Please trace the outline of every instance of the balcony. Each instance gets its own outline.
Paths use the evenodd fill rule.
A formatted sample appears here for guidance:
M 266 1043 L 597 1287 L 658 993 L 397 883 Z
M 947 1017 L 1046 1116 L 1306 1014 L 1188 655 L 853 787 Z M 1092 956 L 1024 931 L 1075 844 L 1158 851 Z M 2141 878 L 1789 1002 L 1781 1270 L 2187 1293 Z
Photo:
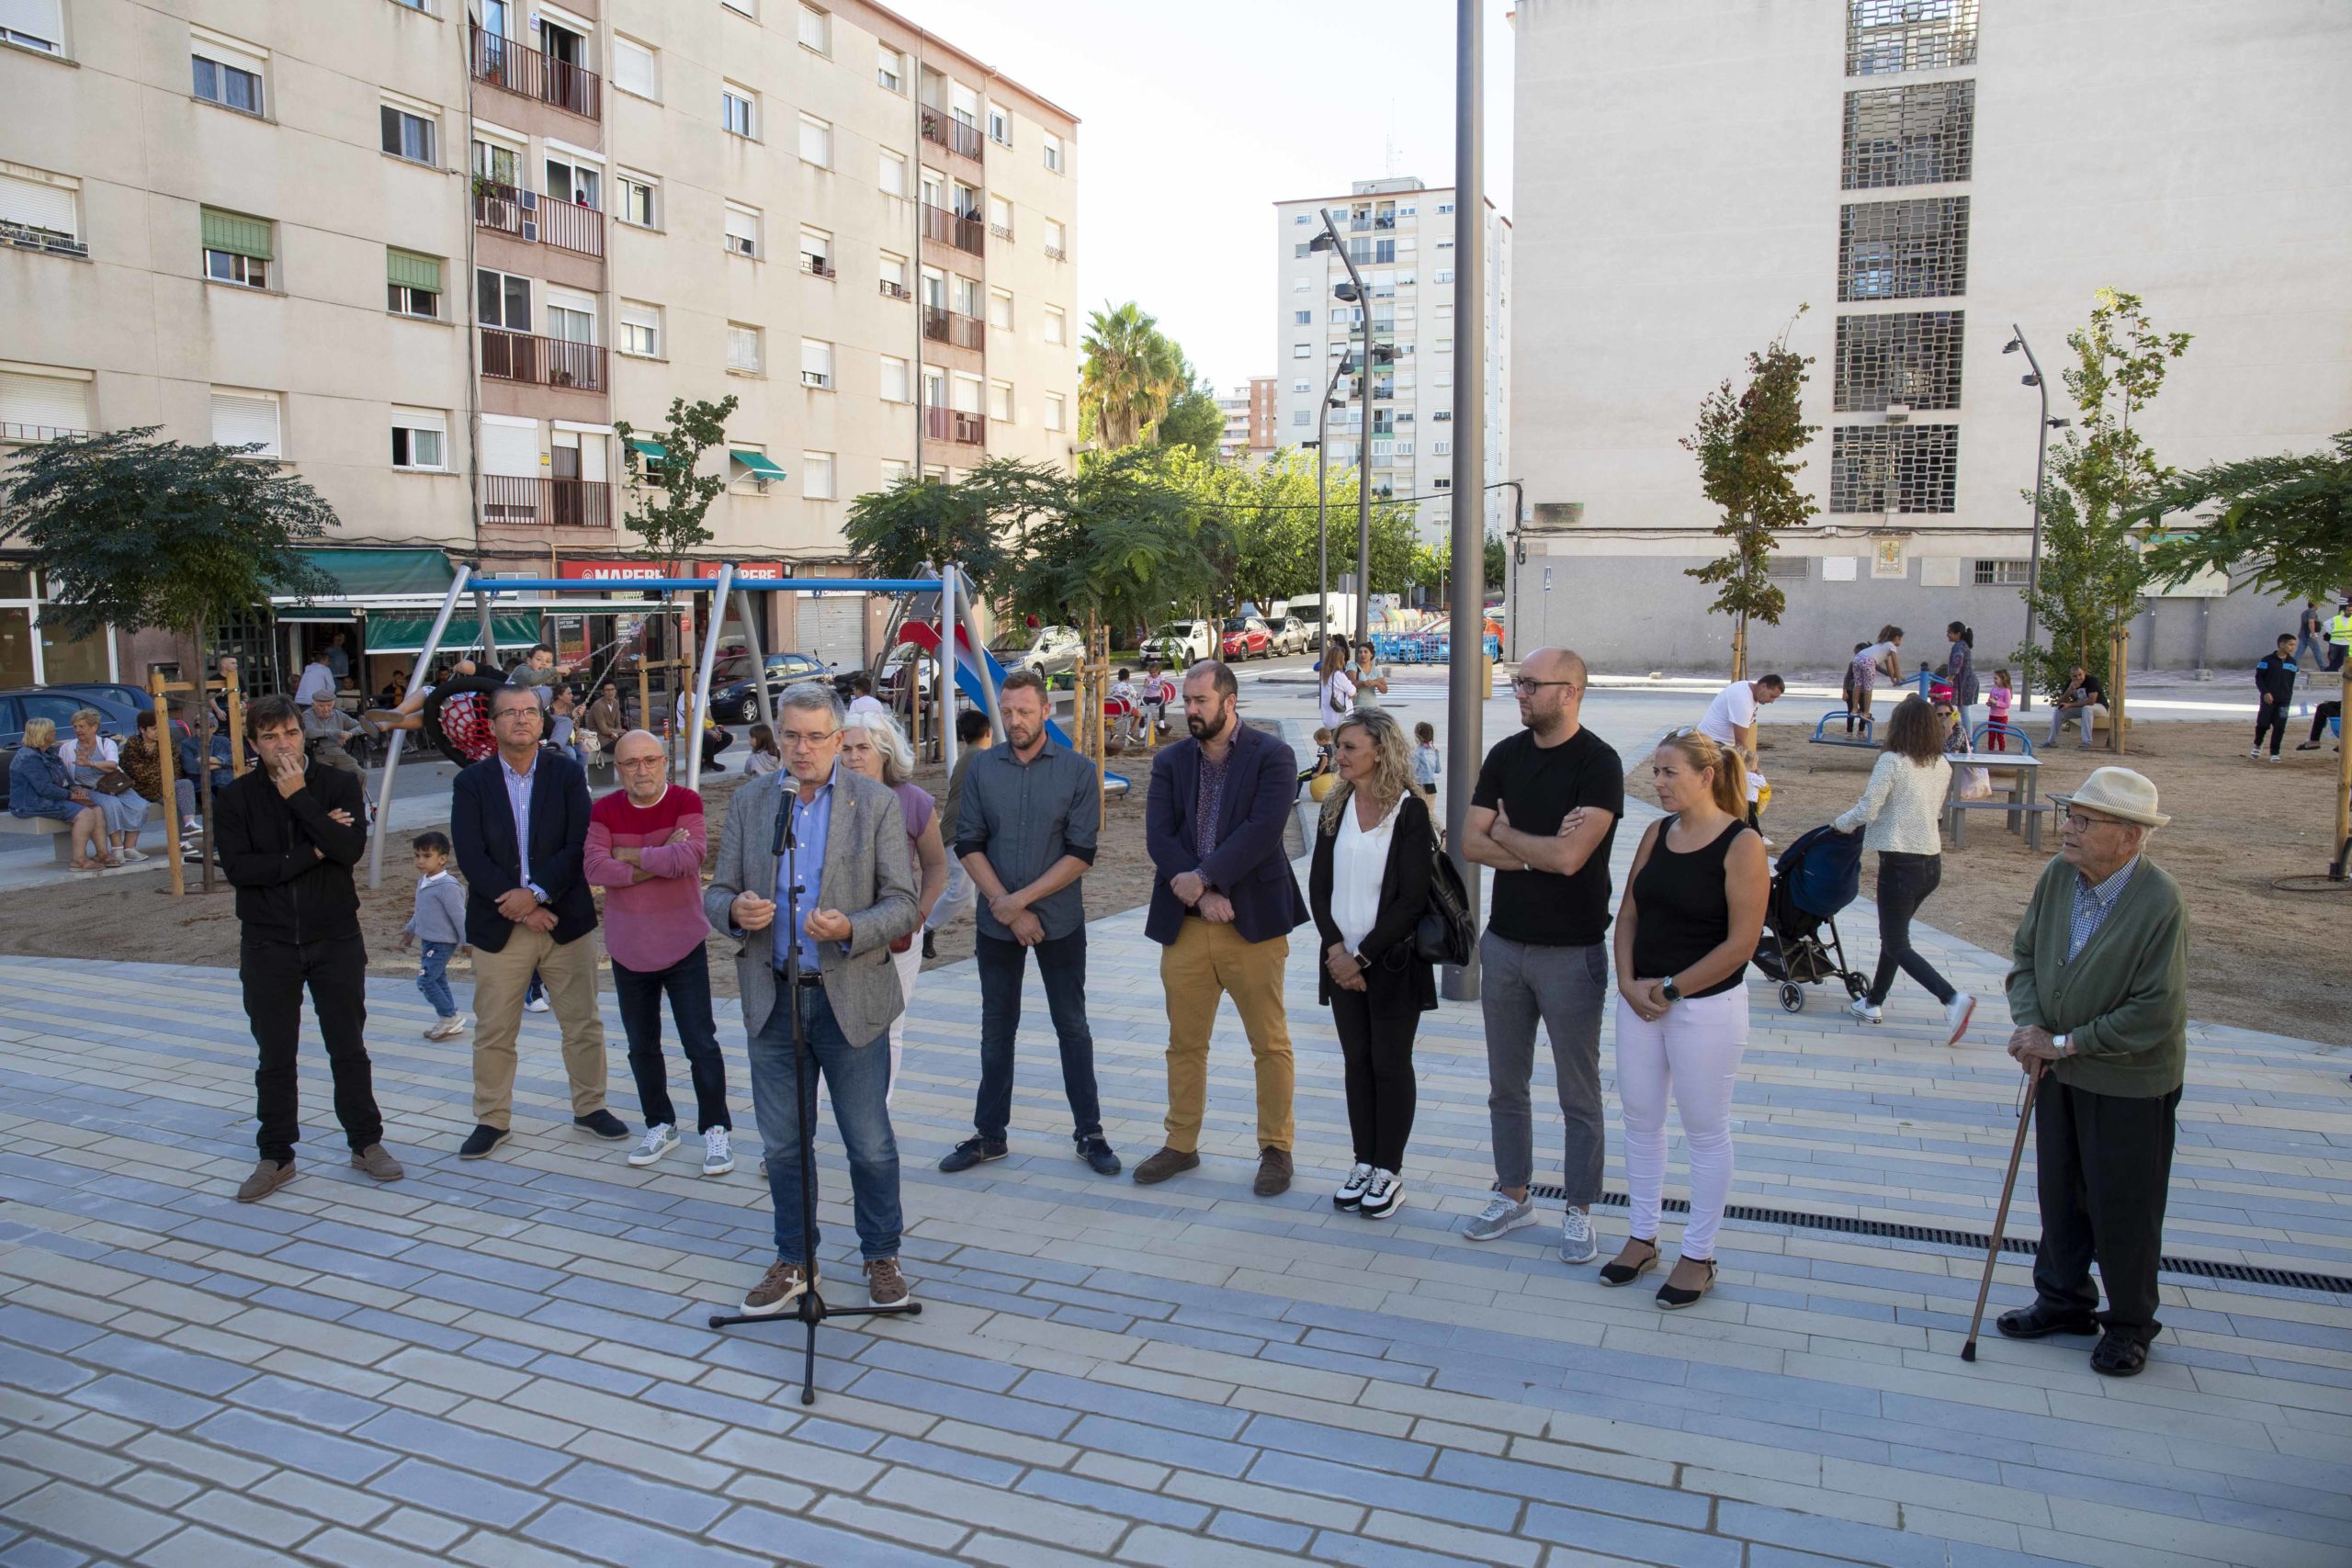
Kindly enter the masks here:
M 925 434 L 928 439 L 978 446 L 985 444 L 985 415 L 936 406 L 924 408 Z
M 957 119 L 948 113 L 926 107 L 922 111 L 922 138 L 977 162 L 983 161 L 983 137 L 978 128 Z
M 529 476 L 482 475 L 481 479 L 482 523 L 531 526 L 610 528 L 613 523 L 612 489 L 607 481 Z
M 12 220 L 0 220 L 0 243 L 11 248 L 33 251 L 85 260 L 90 253 L 87 242 L 59 231 Z
M 1062 248 L 1048 244 L 1044 247 L 1045 254 L 1049 260 L 1058 263 L 1067 261 L 1067 252 Z
M 886 278 L 878 280 L 879 292 L 883 297 L 901 300 L 910 299 L 911 294 L 908 288 L 902 283 Z
M 524 97 L 532 98 L 589 119 L 601 118 L 601 77 L 571 62 L 551 58 L 513 39 L 475 28 L 471 33 L 471 73 L 475 79 Z
M 985 224 L 979 218 L 957 213 L 924 201 L 921 206 L 923 238 L 950 245 L 976 255 L 984 253 Z
M 481 329 L 482 377 L 585 391 L 604 391 L 608 386 L 606 351 L 604 345 L 538 336 L 483 325 Z
M 954 311 L 941 307 L 926 305 L 922 309 L 922 333 L 928 339 L 974 350 L 985 350 L 986 324 L 981 319 Z
M 61 439 L 87 437 L 94 433 L 85 429 L 68 427 L 56 427 L 11 422 L 0 422 L 0 444 L 17 445 L 37 445 Z
M 800 271 L 805 275 L 826 279 L 833 279 L 837 276 L 836 269 L 828 258 L 803 252 L 800 256 Z
M 473 182 L 474 220 L 480 228 L 514 236 L 525 243 L 543 243 L 600 259 L 605 254 L 605 215 L 599 210 L 576 203 L 542 197 L 539 193 L 478 177 Z

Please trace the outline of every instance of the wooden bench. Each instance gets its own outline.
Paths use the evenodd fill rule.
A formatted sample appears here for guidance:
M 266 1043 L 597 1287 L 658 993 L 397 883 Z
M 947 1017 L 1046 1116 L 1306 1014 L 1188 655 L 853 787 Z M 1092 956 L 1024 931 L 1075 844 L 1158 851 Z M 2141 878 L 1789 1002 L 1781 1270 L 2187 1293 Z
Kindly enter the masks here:
M 57 863 L 70 864 L 73 858 L 71 828 L 55 825 L 57 819 L 50 818 L 21 818 L 0 812 L 0 834 L 17 835 L 48 835 L 51 837 L 53 859 Z

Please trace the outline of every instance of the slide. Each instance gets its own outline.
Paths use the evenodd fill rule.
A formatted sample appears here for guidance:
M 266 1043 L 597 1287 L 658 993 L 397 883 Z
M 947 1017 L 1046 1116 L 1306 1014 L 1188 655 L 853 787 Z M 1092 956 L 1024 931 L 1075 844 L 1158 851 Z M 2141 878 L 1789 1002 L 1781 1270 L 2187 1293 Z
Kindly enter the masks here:
M 989 649 L 978 649 L 976 660 L 970 638 L 957 627 L 956 668 L 957 689 L 977 706 L 985 708 L 989 690 L 1001 690 L 1006 671 Z M 900 628 L 899 642 L 913 644 L 931 656 L 936 656 L 939 641 L 937 628 L 929 622 L 908 620 Z M 1066 747 L 1072 745 L 1067 731 L 1056 719 L 1049 718 L 1046 729 L 1050 739 Z M 1103 777 L 1107 788 L 1121 793 L 1131 787 L 1129 780 L 1106 769 Z

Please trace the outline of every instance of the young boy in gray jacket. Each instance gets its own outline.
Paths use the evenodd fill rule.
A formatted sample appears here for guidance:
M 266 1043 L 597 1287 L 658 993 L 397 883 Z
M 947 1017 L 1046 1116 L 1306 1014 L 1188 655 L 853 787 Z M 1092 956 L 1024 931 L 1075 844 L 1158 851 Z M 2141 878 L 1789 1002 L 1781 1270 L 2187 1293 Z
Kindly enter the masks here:
M 416 984 L 424 998 L 435 1010 L 435 1023 L 424 1032 L 424 1038 L 435 1041 L 452 1038 L 465 1030 L 469 1022 L 458 1009 L 445 972 L 450 956 L 463 948 L 465 896 L 461 885 L 448 868 L 453 852 L 450 840 L 442 832 L 427 830 L 412 840 L 418 879 L 412 919 L 404 928 L 400 945 L 404 951 L 413 942 L 422 942 L 422 969 Z

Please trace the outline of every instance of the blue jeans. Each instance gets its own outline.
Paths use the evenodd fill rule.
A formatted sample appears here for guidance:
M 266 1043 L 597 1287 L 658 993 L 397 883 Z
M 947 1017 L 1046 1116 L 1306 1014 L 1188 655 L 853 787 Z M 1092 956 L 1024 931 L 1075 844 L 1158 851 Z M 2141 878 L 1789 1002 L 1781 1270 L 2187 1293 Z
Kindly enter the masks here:
M 1026 950 L 1017 942 L 978 933 L 975 938 L 975 954 L 982 988 L 979 1085 L 976 1100 L 975 1128 L 981 1138 L 1001 1143 L 1007 1137 L 1014 1079 L 1015 1038 L 1021 1019 Z M 1083 926 L 1064 937 L 1041 942 L 1035 949 L 1059 1046 L 1063 1082 L 1073 1117 L 1074 1135 L 1080 1141 L 1102 1133 L 1091 1037 L 1084 1004 L 1086 939 Z
M 426 942 L 421 944 L 421 971 L 416 983 L 421 994 L 441 1020 L 455 1017 L 458 1010 L 447 977 L 447 966 L 457 944 L 443 942 Z
M 639 971 L 613 963 L 613 986 L 628 1046 L 628 1059 L 648 1127 L 676 1124 L 676 1116 L 667 1087 L 666 1064 L 662 1054 L 662 1001 L 666 994 L 687 1063 L 697 1104 L 697 1131 L 707 1133 L 714 1127 L 732 1129 L 726 1100 L 725 1069 L 712 1013 L 710 983 L 706 949 L 699 944 L 675 964 L 663 970 Z
M 847 1155 L 861 1255 L 868 1260 L 898 1257 L 900 1247 L 899 1157 L 885 1104 L 890 1073 L 886 1034 L 854 1044 L 846 1039 L 821 988 L 780 988 L 778 1001 L 763 1029 L 749 1039 L 749 1064 L 755 1118 L 765 1155 L 778 1258 L 797 1262 L 812 1256 L 820 1236 L 811 1235 L 803 1249 L 800 1148 L 792 1097 L 796 1064 L 791 1008 L 798 1005 L 813 1065 L 799 1083 L 801 1107 L 813 1131 L 818 1076 L 821 1072 Z

